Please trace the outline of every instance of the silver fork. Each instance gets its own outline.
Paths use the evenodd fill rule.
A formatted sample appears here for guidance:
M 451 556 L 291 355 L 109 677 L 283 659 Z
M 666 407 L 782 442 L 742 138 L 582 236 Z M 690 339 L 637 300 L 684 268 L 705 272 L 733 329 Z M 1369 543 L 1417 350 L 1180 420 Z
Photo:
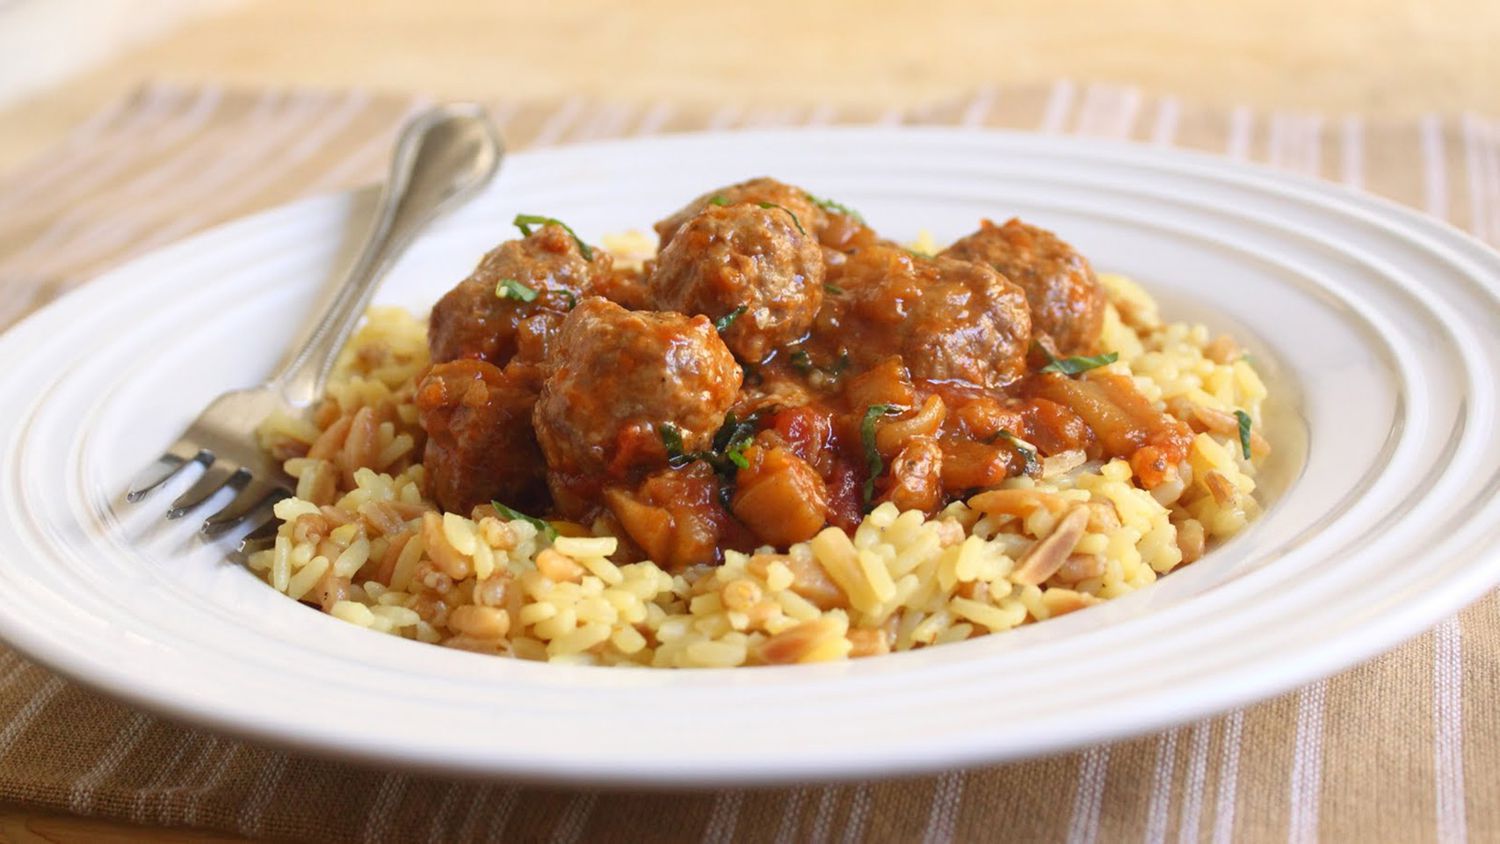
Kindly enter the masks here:
M 226 530 L 275 499 L 291 494 L 290 481 L 276 461 L 258 447 L 254 429 L 273 411 L 299 414 L 320 396 L 333 362 L 366 308 L 382 276 L 425 226 L 440 214 L 468 200 L 492 179 L 503 157 L 503 147 L 493 125 L 478 105 L 454 104 L 432 107 L 413 118 L 403 129 L 395 149 L 389 177 L 383 188 L 374 223 L 358 256 L 327 309 L 303 342 L 261 386 L 227 392 L 214 399 L 162 456 L 136 476 L 127 493 L 127 500 L 135 503 L 194 461 L 204 466 L 204 474 L 171 504 L 166 517 L 180 519 L 226 485 L 238 490 L 234 500 L 205 520 L 202 530 L 211 535 Z

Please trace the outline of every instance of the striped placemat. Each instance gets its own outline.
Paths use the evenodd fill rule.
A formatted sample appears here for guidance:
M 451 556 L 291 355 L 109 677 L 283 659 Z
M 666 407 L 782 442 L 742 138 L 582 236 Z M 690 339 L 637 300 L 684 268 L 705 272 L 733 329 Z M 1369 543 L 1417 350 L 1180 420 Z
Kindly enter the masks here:
M 92 694 L 0 647 L 0 802 L 165 826 L 197 826 L 248 835 L 316 840 L 460 840 L 945 841 L 986 839 L 1098 841 L 1500 840 L 1500 601 L 1493 595 L 1383 658 L 1276 700 L 1141 739 L 1026 763 L 908 780 L 696 793 L 601 792 L 456 781 L 310 758 L 175 725 Z M 379 179 L 397 124 L 426 100 L 356 91 L 249 91 L 150 85 L 98 114 L 54 150 L 0 182 L 0 325 L 8 324 L 105 268 L 221 221 L 294 198 Z M 1118 138 L 1211 151 L 1336 180 L 1406 202 L 1500 244 L 1500 123 L 1473 115 L 1431 116 L 1400 122 L 1196 104 L 1129 88 L 1059 82 L 1049 86 L 991 87 L 921 108 L 758 108 L 585 100 L 488 103 L 513 148 L 693 129 L 849 123 L 997 126 Z

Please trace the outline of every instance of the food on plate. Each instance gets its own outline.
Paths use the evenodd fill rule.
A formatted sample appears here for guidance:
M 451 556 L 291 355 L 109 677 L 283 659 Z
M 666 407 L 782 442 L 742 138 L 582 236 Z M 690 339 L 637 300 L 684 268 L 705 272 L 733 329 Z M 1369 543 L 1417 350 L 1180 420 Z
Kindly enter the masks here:
M 992 267 L 1024 290 L 1035 328 L 1051 337 L 1059 353 L 1071 355 L 1093 355 L 1100 340 L 1106 298 L 1087 260 L 1051 232 L 1011 219 L 1003 227 L 984 220 L 979 230 L 957 241 L 942 252 L 942 256 Z
M 295 496 L 279 502 L 276 543 L 249 560 L 274 588 L 346 621 L 410 639 L 490 654 L 585 664 L 696 667 L 787 664 L 873 655 L 963 640 L 1058 616 L 1131 592 L 1196 559 L 1256 517 L 1255 466 L 1270 451 L 1259 425 L 1266 388 L 1236 342 L 1195 325 L 1163 322 L 1151 297 L 1127 278 L 1100 272 L 1057 234 L 1018 220 L 981 226 L 935 255 L 884 239 L 853 209 L 767 177 L 708 191 L 656 225 L 656 248 L 591 245 L 558 219 L 519 215 L 520 236 L 497 246 L 421 320 L 401 309 L 375 308 L 343 353 L 325 397 L 307 420 L 275 415 L 261 426 L 262 443 L 296 479 Z

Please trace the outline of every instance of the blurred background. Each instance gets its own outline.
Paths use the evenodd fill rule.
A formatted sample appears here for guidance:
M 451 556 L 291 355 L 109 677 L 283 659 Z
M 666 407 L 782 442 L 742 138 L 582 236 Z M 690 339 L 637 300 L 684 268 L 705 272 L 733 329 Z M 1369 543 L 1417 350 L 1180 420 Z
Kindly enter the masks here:
M 423 92 L 442 97 L 527 98 L 580 94 L 625 100 L 723 100 L 749 104 L 907 105 L 968 92 L 983 85 L 1053 80 L 1126 83 L 1202 101 L 1405 117 L 1433 111 L 1500 112 L 1500 4 L 1490 0 L 1050 0 L 1046 2 L 785 0 L 722 4 L 685 0 L 522 2 L 461 0 L 0 0 L 0 174 L 62 139 L 68 129 L 146 80 L 253 87 L 303 86 Z
M 0 328 L 124 260 L 249 211 L 378 178 L 400 117 L 428 98 L 473 99 L 506 106 L 505 133 L 515 147 L 671 128 L 894 118 L 912 123 L 1004 126 L 1172 144 L 1264 163 L 1393 197 L 1500 244 L 1500 120 L 1500 0 L 758 0 L 746 3 L 653 0 L 0 0 Z M 226 841 L 216 835 L 169 831 L 160 825 L 207 822 L 199 807 L 259 805 L 270 819 L 311 817 L 336 802 L 328 783 L 338 780 L 358 806 L 387 787 L 325 768 L 267 767 L 287 784 L 247 794 L 248 774 L 200 783 L 198 771 L 241 771 L 238 744 L 185 736 L 112 704 L 42 708 L 55 678 L 0 688 L 0 728 L 7 712 L 37 716 L 36 734 L 64 737 L 51 755 L 0 771 L 0 792 L 25 805 L 0 805 L 0 841 Z M 1302 760 L 1304 709 L 1285 700 L 1260 711 L 1261 734 L 1249 732 L 1243 781 L 1256 786 L 1245 820 L 1278 831 L 1294 739 Z M 1342 786 L 1323 785 L 1325 815 L 1408 822 L 1384 837 L 1433 829 L 1408 767 L 1395 766 L 1378 782 L 1356 768 Z M 1365 717 L 1330 718 L 1330 738 L 1387 759 L 1432 729 L 1415 697 L 1397 707 L 1413 728 L 1352 738 Z M 127 755 L 170 742 L 177 748 L 169 767 L 107 793 L 94 790 Z M 1114 775 L 1103 813 L 1128 820 L 1159 793 L 1153 778 Z M 1115 751 L 1115 771 L 1170 771 L 1176 732 Z M 1430 639 L 1400 663 L 1380 663 L 1365 678 L 1392 678 L 1414 697 L 1432 674 Z M 38 805 L 111 819 L 153 820 L 159 826 L 127 828 L 105 820 L 43 817 Z M 1342 704 L 1389 699 L 1387 682 L 1356 695 L 1345 683 Z M 1452 637 L 1439 668 L 1459 677 L 1459 624 Z M 261 830 L 263 818 L 247 809 L 219 827 Z M 1472 812 L 1494 809 L 1471 770 Z M 1477 729 L 1469 747 L 1492 747 L 1493 730 Z M 1451 711 L 1489 713 L 1493 707 L 1462 705 L 1454 690 Z M 271 794 L 307 794 L 307 802 L 271 803 Z M 1481 643 L 1469 668 L 1492 656 Z

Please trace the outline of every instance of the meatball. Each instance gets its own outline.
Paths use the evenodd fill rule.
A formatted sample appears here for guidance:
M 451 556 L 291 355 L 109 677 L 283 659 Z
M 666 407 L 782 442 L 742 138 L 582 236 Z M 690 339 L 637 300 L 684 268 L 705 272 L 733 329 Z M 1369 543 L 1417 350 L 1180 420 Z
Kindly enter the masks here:
M 462 360 L 435 364 L 419 383 L 415 397 L 421 425 L 428 435 L 423 461 L 430 494 L 445 511 L 466 513 L 476 506 L 494 500 L 524 509 L 539 508 L 547 501 L 546 469 L 532 429 L 532 413 L 537 395 L 494 366 L 483 360 Z
M 741 360 L 758 363 L 771 352 L 806 335 L 823 299 L 823 265 L 821 249 L 812 236 L 800 229 L 791 214 L 781 208 L 744 204 L 725 207 L 709 206 L 683 225 L 663 250 L 649 279 L 652 301 L 658 308 L 732 320 L 722 334 L 726 343 Z
M 1065 355 L 1092 355 L 1097 349 L 1102 329 L 1106 297 L 1088 261 L 1070 246 L 1048 231 L 1012 219 L 1001 227 L 987 220 L 982 221 L 980 230 L 952 244 L 941 255 L 991 266 L 1024 289 L 1030 308 L 1034 332 L 1048 334 L 1056 344 L 1058 352 Z
M 515 322 L 515 354 L 503 368 L 508 377 L 534 394 L 540 391 L 546 374 L 547 362 L 552 356 L 566 312 L 550 309 L 541 309 Z
M 766 177 L 762 177 L 720 188 L 701 195 L 669 217 L 655 224 L 663 250 L 679 229 L 706 207 L 751 204 L 759 206 L 775 205 L 785 209 L 795 216 L 803 229 L 832 251 L 842 251 L 874 242 L 877 237 L 858 215 L 834 204 L 818 200 L 804 189 Z
M 582 301 L 566 318 L 534 414 L 534 425 L 560 506 L 576 511 L 581 501 L 592 497 L 603 480 L 626 478 L 637 470 L 661 466 L 668 456 L 665 438 L 680 437 L 683 452 L 706 449 L 738 392 L 743 374 L 708 319 L 664 312 L 629 311 L 603 298 L 589 297 Z
M 602 250 L 592 250 L 591 258 L 585 259 L 573 237 L 560 225 L 548 224 L 524 239 L 507 241 L 486 254 L 472 274 L 441 298 L 432 309 L 429 328 L 429 345 L 434 363 L 467 358 L 481 359 L 502 367 L 516 354 L 521 323 L 538 317 L 551 326 L 559 325 L 564 315 L 593 279 L 610 273 L 611 258 Z M 528 302 L 524 299 L 531 291 L 537 295 Z M 515 284 L 502 287 L 507 280 Z
M 1032 328 L 1023 290 L 986 266 L 941 257 L 929 259 L 898 248 L 874 246 L 853 253 L 846 264 L 841 282 L 847 292 L 839 304 L 841 312 L 820 320 L 820 331 L 836 331 L 857 367 L 868 368 L 893 355 L 900 355 L 913 378 L 934 381 L 961 381 L 991 389 L 1000 389 L 1023 376 Z
M 588 287 L 585 291 L 586 295 L 603 297 L 630 310 L 647 310 L 651 309 L 648 279 L 644 267 L 627 265 L 622 262 L 615 264 L 609 273 L 594 275 Z

